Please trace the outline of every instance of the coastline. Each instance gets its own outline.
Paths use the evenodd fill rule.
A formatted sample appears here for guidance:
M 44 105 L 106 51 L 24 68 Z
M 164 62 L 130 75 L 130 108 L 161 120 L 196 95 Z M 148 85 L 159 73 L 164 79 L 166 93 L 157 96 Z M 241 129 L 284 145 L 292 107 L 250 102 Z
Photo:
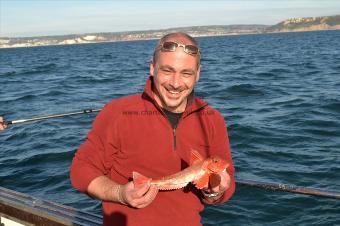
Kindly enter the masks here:
M 153 40 L 157 40 L 160 38 L 158 37 L 151 37 L 149 38 L 127 39 L 115 40 L 92 41 L 87 41 L 75 43 L 63 43 L 43 44 L 33 44 L 22 46 L 24 45 L 19 45 L 5 46 L 0 44 L 0 49 L 4 49 L 23 48 L 30 48 L 48 46 L 59 46 L 78 45 L 92 44 L 103 43 L 124 42 L 139 41 Z M 194 35 L 192 36 L 198 38 L 201 37 L 210 37 L 227 36 L 244 35 L 263 34 L 265 33 L 257 33 L 253 32 L 255 33 L 238 33 L 218 34 L 211 34 L 203 35 L 205 34 L 198 35 Z
M 252 24 L 217 25 L 182 27 L 152 30 L 112 32 L 86 33 L 80 34 L 55 35 L 31 37 L 0 37 L 0 49 L 30 47 L 63 45 L 86 44 L 109 42 L 117 42 L 134 41 L 160 39 L 163 35 L 174 32 L 184 32 L 189 34 L 194 37 L 209 37 L 218 36 L 241 35 L 277 33 L 296 32 L 322 31 L 325 30 L 340 30 L 340 15 L 335 15 L 333 16 L 311 17 L 291 18 L 274 25 Z
M 64 35 L 32 37 L 22 37 L 16 38 L 4 37 L 0 37 L 0 48 L 7 48 L 30 47 L 40 46 L 59 45 L 84 44 L 94 43 L 109 42 L 134 41 L 160 39 L 164 34 L 175 32 L 184 32 L 196 37 L 203 37 L 232 35 L 247 34 L 262 33 L 267 26 L 265 25 L 213 25 L 209 26 L 201 26 L 187 27 L 171 28 L 159 30 L 132 31 L 118 32 L 94 33 Z
M 0 36 L 0 49 L 5 49 L 26 48 L 42 47 L 51 46 L 58 46 L 79 45 L 94 44 L 103 43 L 124 42 L 138 41 L 155 40 L 159 39 L 159 37 L 139 38 L 131 39 L 109 40 L 86 41 L 82 42 L 66 43 L 61 42 L 59 43 L 43 44 L 39 43 L 27 44 L 28 43 L 23 44 L 5 45 L 1 44 L 1 40 L 2 38 Z M 192 36 L 198 38 L 203 37 L 210 37 L 229 36 L 233 36 L 254 35 L 277 34 L 278 33 L 293 33 L 308 32 L 329 31 L 340 30 L 340 28 L 335 28 L 337 29 L 333 29 L 303 30 L 292 30 L 294 31 L 288 30 L 277 31 L 265 32 L 242 32 L 238 33 L 236 32 L 232 33 L 218 34 L 204 34 L 194 35 Z

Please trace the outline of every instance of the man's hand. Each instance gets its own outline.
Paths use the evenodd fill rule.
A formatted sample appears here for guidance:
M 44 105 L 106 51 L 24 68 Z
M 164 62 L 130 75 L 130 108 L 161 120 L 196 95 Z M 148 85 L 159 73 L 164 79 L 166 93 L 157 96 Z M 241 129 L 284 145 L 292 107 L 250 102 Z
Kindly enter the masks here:
M 223 173 L 215 174 L 211 174 L 209 180 L 209 184 L 207 188 L 202 189 L 203 197 L 204 195 L 205 199 L 211 202 L 217 201 L 217 200 L 221 198 L 226 190 L 229 189 L 231 180 L 229 174 L 226 172 L 221 172 Z
M 0 130 L 3 130 L 7 128 L 7 125 L 6 125 L 4 120 L 3 117 L 0 116 Z
M 120 193 L 121 197 L 126 204 L 132 207 L 139 208 L 143 208 L 147 206 L 152 203 L 152 202 L 155 198 L 158 192 L 158 190 L 154 185 L 150 185 L 150 180 L 146 183 L 141 185 L 142 186 L 135 187 L 133 182 L 130 182 L 122 186 Z
M 143 208 L 149 205 L 155 198 L 159 190 L 154 186 L 150 185 L 150 181 L 141 185 L 137 187 L 135 187 L 132 181 L 125 184 L 126 185 L 119 184 L 105 176 L 99 176 L 91 181 L 87 189 L 87 193 L 91 196 L 103 201 L 115 202 L 130 206 L 136 208 Z

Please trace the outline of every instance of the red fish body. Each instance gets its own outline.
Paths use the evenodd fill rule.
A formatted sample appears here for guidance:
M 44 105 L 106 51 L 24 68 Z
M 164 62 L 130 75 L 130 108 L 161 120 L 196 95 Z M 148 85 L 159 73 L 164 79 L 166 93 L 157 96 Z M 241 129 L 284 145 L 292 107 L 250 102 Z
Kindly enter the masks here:
M 208 186 L 209 182 L 209 178 L 217 180 L 215 176 L 210 178 L 211 175 L 215 175 L 224 171 L 225 171 L 229 164 L 225 161 L 218 157 L 211 157 L 204 159 L 198 152 L 193 150 L 191 153 L 191 161 L 190 166 L 179 172 L 159 179 L 151 179 L 144 176 L 136 172 L 133 172 L 133 180 L 135 187 L 145 183 L 150 180 L 151 185 L 155 185 L 159 190 L 168 190 L 179 189 L 185 187 L 188 183 L 192 182 L 198 189 L 201 189 Z

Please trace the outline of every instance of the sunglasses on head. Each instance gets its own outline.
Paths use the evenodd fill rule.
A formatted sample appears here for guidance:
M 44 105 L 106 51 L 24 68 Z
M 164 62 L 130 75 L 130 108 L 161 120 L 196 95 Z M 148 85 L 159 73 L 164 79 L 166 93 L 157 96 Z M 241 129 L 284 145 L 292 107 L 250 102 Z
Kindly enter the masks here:
M 165 43 L 160 44 L 158 48 L 160 48 L 162 52 L 163 51 L 171 51 L 171 52 L 175 51 L 178 47 L 182 47 L 185 53 L 192 55 L 196 55 L 201 52 L 200 51 L 198 47 L 193 45 L 185 45 L 180 43 L 169 41 L 167 42 L 163 42 Z

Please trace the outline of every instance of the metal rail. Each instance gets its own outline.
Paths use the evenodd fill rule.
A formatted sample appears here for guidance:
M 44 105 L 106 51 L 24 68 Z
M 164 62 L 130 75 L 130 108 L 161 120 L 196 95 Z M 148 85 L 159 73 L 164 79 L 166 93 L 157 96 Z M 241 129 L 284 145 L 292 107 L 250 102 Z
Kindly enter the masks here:
M 27 223 L 35 225 L 76 225 L 83 226 L 92 225 L 97 226 L 102 225 L 102 216 L 90 213 L 42 199 L 39 199 L 32 196 L 1 187 L 0 188 L 0 216 L 7 217 L 19 222 L 24 222 L 24 226 Z
M 247 186 L 259 188 L 268 190 L 295 193 L 299 194 L 310 195 L 327 198 L 340 199 L 340 192 L 331 191 L 327 191 L 319 189 L 312 188 L 306 187 L 301 187 L 293 185 L 274 183 L 263 182 L 259 181 L 245 180 L 237 180 L 236 183 L 240 186 Z

